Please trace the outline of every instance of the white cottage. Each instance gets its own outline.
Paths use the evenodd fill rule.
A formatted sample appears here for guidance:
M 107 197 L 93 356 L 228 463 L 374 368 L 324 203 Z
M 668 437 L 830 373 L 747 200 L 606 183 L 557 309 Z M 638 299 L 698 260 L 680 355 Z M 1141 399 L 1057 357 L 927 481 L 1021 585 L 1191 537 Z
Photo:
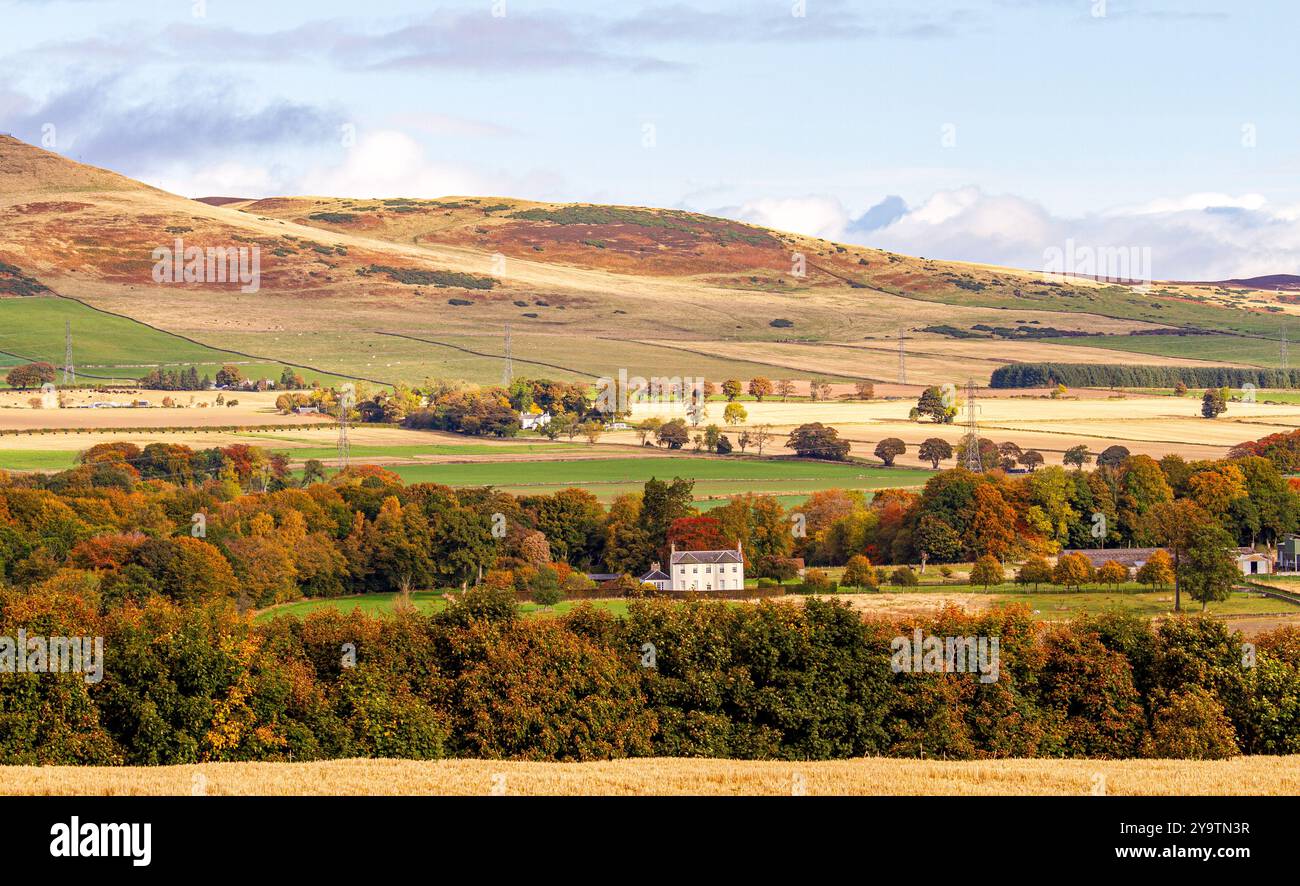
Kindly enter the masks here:
M 697 551 L 677 551 L 673 545 L 667 575 L 656 568 L 641 578 L 643 582 L 653 583 L 662 590 L 711 592 L 744 589 L 744 564 L 742 548 L 739 542 L 734 550 Z M 668 581 L 665 588 L 662 577 L 666 577 Z

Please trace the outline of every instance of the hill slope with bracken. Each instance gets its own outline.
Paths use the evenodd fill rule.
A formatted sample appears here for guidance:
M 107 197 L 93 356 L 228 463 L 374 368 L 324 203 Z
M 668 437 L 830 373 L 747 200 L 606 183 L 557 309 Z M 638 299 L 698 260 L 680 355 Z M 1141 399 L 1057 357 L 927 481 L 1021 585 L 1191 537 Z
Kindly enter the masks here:
M 313 197 L 187 199 L 0 135 L 0 296 L 68 296 L 216 347 L 395 381 L 439 374 L 491 380 L 503 324 L 514 329 L 517 357 L 575 377 L 617 370 L 674 374 L 793 370 L 833 378 L 893 376 L 892 357 L 885 342 L 903 328 L 917 353 L 981 378 L 1006 359 L 1109 361 L 1114 355 L 1078 344 L 1183 326 L 1260 335 L 1279 308 L 1277 291 L 1226 289 L 1216 284 L 1172 284 L 1149 293 L 1082 280 L 1044 280 L 1039 273 L 916 258 L 821 240 L 678 210 L 538 202 L 490 197 L 348 199 Z M 229 283 L 155 283 L 153 251 L 179 239 L 187 246 L 260 248 L 260 289 L 248 293 Z M 1171 362 L 1158 355 L 1125 355 L 1124 360 Z M 811 343 L 838 343 L 839 349 L 810 348 Z

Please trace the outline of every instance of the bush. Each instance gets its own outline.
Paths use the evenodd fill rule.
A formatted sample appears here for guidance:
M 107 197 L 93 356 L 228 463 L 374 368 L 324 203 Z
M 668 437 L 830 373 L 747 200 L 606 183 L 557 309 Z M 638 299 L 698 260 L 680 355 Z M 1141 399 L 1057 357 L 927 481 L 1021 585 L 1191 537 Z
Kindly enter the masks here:
M 903 587 L 914 587 L 919 585 L 919 576 L 908 566 L 901 566 L 892 571 L 888 582 L 892 585 Z
M 1143 747 L 1144 756 L 1174 759 L 1226 759 L 1239 754 L 1235 731 L 1221 704 L 1212 693 L 1199 686 L 1189 685 L 1157 706 L 1149 736 Z

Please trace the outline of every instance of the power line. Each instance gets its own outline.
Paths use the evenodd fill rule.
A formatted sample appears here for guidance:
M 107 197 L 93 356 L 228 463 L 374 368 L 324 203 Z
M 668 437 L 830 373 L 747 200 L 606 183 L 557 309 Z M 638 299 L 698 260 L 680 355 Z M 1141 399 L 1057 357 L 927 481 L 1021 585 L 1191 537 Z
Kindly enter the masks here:
M 966 390 L 966 433 L 963 439 L 963 445 L 965 446 L 964 465 L 968 470 L 979 473 L 983 473 L 982 456 L 980 450 L 980 443 L 975 392 L 975 387 L 972 379 L 968 379 Z
M 350 465 L 349 414 L 355 399 L 355 389 L 352 383 L 344 384 L 338 400 L 338 417 L 337 462 L 340 470 L 346 470 Z
M 898 383 L 901 385 L 907 385 L 905 342 L 903 329 L 900 327 L 898 331 Z
M 509 322 L 505 326 L 504 355 L 504 359 L 502 383 L 504 387 L 509 387 L 513 380 L 512 346 L 511 335 L 511 328 Z
M 73 362 L 72 339 L 70 327 L 70 320 L 65 320 L 65 354 L 63 372 L 63 384 L 66 386 L 71 386 L 76 384 L 76 376 L 75 367 Z

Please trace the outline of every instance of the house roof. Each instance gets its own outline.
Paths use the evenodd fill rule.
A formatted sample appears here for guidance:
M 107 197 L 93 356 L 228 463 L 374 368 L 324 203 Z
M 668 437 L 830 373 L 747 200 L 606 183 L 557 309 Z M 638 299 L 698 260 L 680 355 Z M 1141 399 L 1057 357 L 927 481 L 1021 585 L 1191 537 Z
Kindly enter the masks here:
M 662 581 L 670 581 L 670 577 L 661 570 L 652 570 L 639 578 L 643 582 Z
M 620 577 L 620 574 L 607 574 L 593 573 L 586 576 L 589 580 L 596 582 L 604 582 L 616 580 Z
M 1098 567 L 1109 561 L 1113 561 L 1125 566 L 1133 567 L 1139 563 L 1145 563 L 1157 551 L 1163 548 L 1144 548 L 1078 549 L 1063 551 L 1061 555 L 1070 554 L 1083 554 L 1090 562 L 1092 566 Z
M 1162 548 L 1146 548 L 1078 549 L 1062 551 L 1062 555 L 1075 553 L 1079 553 L 1087 557 L 1093 567 L 1098 567 L 1109 561 L 1113 561 L 1125 566 L 1133 567 L 1150 559 L 1151 555 Z M 1268 554 L 1246 547 L 1236 549 L 1237 558 L 1271 560 Z
M 742 563 L 742 558 L 738 550 L 722 550 L 720 551 L 690 551 L 672 552 L 670 561 L 672 565 L 691 564 Z

